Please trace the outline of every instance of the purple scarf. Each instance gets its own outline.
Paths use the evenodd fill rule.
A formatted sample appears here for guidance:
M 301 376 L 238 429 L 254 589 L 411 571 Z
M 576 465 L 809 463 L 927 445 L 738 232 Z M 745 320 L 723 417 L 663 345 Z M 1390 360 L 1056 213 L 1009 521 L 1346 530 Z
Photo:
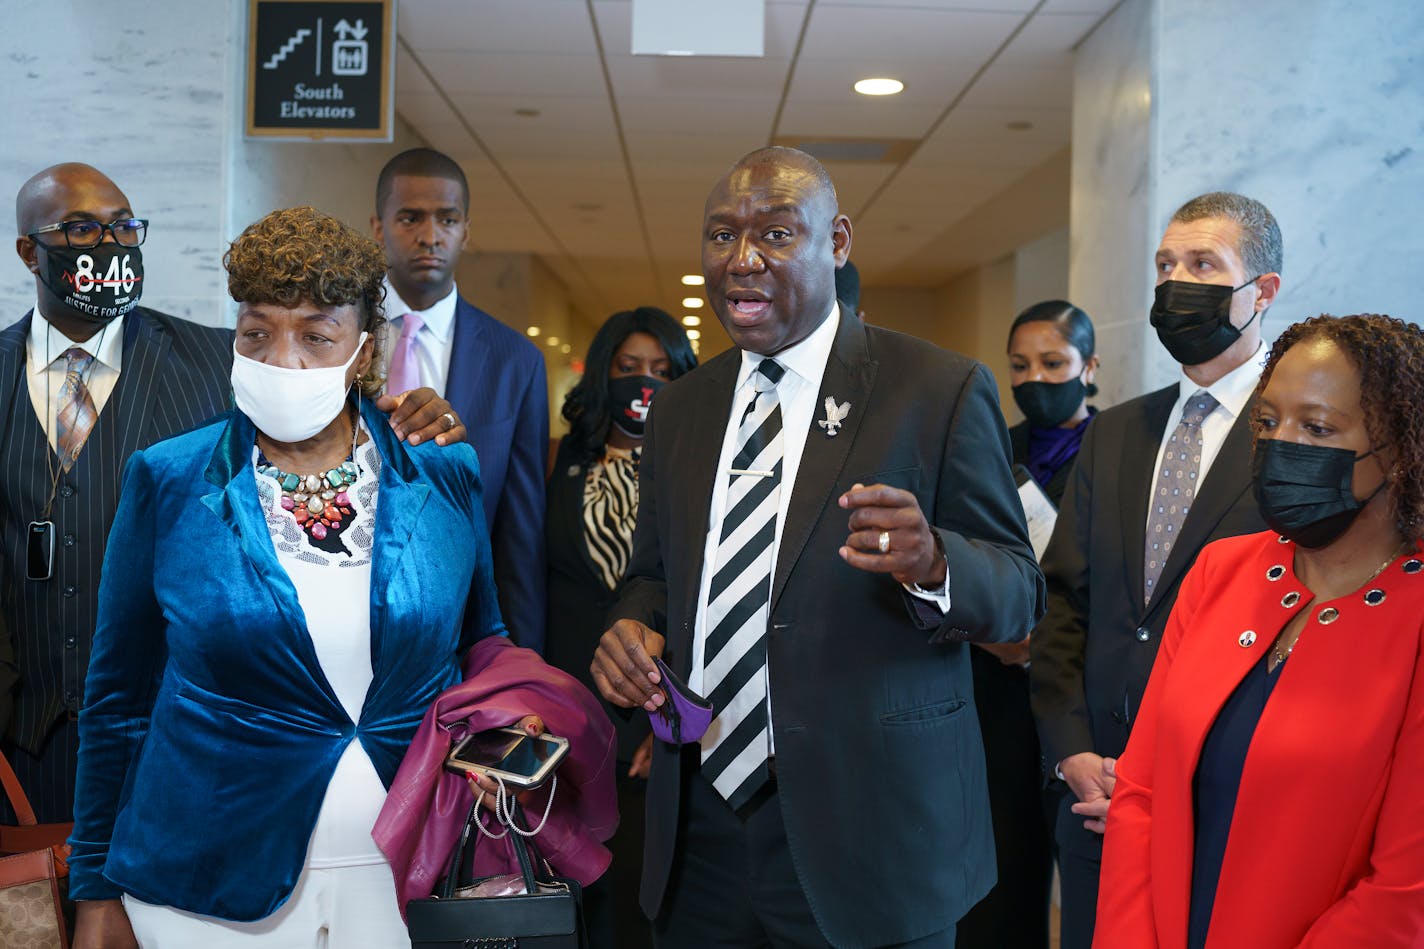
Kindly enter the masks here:
M 1038 485 L 1046 486 L 1061 468 L 1073 460 L 1079 450 L 1082 439 L 1093 416 L 1091 414 L 1073 429 L 1058 427 L 1047 429 L 1031 426 L 1026 466 Z

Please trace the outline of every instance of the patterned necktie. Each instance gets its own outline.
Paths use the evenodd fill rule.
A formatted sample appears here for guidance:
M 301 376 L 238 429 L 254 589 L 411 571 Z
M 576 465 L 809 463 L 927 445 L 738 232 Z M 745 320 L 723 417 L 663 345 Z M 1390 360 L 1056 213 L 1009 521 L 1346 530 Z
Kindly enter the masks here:
M 783 456 L 782 415 L 775 387 L 786 369 L 772 359 L 763 359 L 750 377 L 756 392 L 740 421 L 712 580 L 709 586 L 703 664 L 703 688 L 718 713 L 701 740 L 702 772 L 734 810 L 744 804 L 767 780 L 770 733 L 766 647 L 772 557 L 778 513 Z
M 1144 562 L 1144 603 L 1150 603 L 1156 583 L 1175 543 L 1193 500 L 1201 465 L 1203 441 L 1201 427 L 1203 420 L 1220 403 L 1206 390 L 1198 390 L 1189 399 L 1178 424 L 1164 449 L 1161 469 L 1156 480 L 1147 525 Z
M 62 470 L 68 472 L 79 454 L 97 418 L 97 412 L 84 378 L 94 357 L 79 347 L 72 347 L 62 355 L 67 361 L 66 375 L 59 392 L 56 441 Z
M 424 324 L 422 318 L 414 313 L 407 313 L 402 318 L 401 332 L 393 349 L 387 376 L 386 392 L 390 394 L 399 394 L 420 386 L 420 379 L 415 340 L 419 331 Z

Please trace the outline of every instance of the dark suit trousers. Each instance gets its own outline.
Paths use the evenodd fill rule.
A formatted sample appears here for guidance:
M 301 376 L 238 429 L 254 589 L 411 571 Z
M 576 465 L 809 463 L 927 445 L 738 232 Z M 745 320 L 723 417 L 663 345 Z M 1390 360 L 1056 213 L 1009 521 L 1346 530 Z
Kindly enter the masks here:
M 66 719 L 55 724 L 45 741 L 37 757 L 8 743 L 3 748 L 40 823 L 73 821 L 73 799 L 77 764 L 78 738 L 77 721 Z M 6 802 L 0 800 L 0 822 L 15 823 L 14 814 Z
M 1055 834 L 1058 846 L 1061 893 L 1061 949 L 1090 949 L 1094 931 L 1103 846 L 1103 837 L 1083 827 L 1084 818 L 1069 809 L 1078 800 L 1070 790 L 1062 794 Z
M 817 925 L 793 866 L 774 780 L 738 812 L 733 812 L 699 771 L 694 771 L 687 781 L 676 863 L 659 919 L 654 924 L 654 945 L 659 949 L 820 949 L 830 946 Z M 954 928 L 900 946 L 904 949 L 954 949 Z
M 1035 723 L 1030 710 L 1027 669 L 1005 666 L 995 656 L 976 648 L 972 654 L 975 701 L 983 739 L 999 882 L 958 924 L 958 945 L 963 949 L 1047 949 L 1049 942 L 1049 911 L 1053 856 L 1053 823 L 1057 812 L 1051 811 L 1043 789 L 1042 765 Z

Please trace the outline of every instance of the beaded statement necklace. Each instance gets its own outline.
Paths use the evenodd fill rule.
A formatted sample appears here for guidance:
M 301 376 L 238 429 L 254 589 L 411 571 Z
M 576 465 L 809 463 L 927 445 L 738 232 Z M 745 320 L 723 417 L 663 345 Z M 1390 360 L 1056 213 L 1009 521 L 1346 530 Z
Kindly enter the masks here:
M 272 464 L 259 447 L 256 469 L 259 474 L 275 479 L 281 491 L 280 505 L 285 510 L 291 512 L 297 524 L 305 531 L 312 546 L 330 553 L 349 552 L 338 536 L 351 521 L 353 511 L 347 489 L 359 479 L 362 470 L 354 460 L 358 427 L 353 421 L 352 450 L 342 463 L 323 472 L 304 475 L 285 471 Z

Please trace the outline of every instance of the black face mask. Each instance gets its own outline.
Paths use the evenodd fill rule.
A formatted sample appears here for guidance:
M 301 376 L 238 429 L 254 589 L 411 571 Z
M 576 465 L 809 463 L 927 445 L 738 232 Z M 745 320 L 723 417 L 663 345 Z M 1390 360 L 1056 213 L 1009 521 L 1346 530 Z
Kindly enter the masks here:
M 1087 387 L 1079 377 L 1063 382 L 1055 383 L 1034 381 L 1022 383 L 1012 388 L 1013 399 L 1032 427 L 1043 429 L 1055 428 L 1071 418 L 1082 404 L 1087 394 Z
M 628 437 L 643 438 L 648 409 L 654 394 L 664 385 L 664 381 L 650 376 L 617 376 L 608 382 L 611 418 L 614 425 Z
M 1177 362 L 1186 366 L 1195 366 L 1209 361 L 1224 352 L 1240 338 L 1243 330 L 1260 314 L 1255 314 L 1239 329 L 1230 322 L 1230 305 L 1234 293 L 1255 282 L 1258 276 L 1238 287 L 1184 281 L 1168 280 L 1156 287 L 1154 303 L 1150 312 L 1150 321 L 1163 345 Z
M 1349 450 L 1270 439 L 1257 442 L 1253 458 L 1254 495 L 1263 518 L 1272 530 L 1303 547 L 1314 549 L 1328 545 L 1344 533 L 1365 506 L 1387 485 L 1385 481 L 1364 500 L 1355 499 L 1352 486 L 1354 465 L 1373 454 L 1373 450 L 1357 456 Z
M 135 308 L 142 294 L 143 268 L 141 249 L 112 243 L 102 243 L 91 248 L 79 249 L 38 244 L 42 257 L 39 275 L 41 282 L 67 309 L 93 323 L 105 324 Z

